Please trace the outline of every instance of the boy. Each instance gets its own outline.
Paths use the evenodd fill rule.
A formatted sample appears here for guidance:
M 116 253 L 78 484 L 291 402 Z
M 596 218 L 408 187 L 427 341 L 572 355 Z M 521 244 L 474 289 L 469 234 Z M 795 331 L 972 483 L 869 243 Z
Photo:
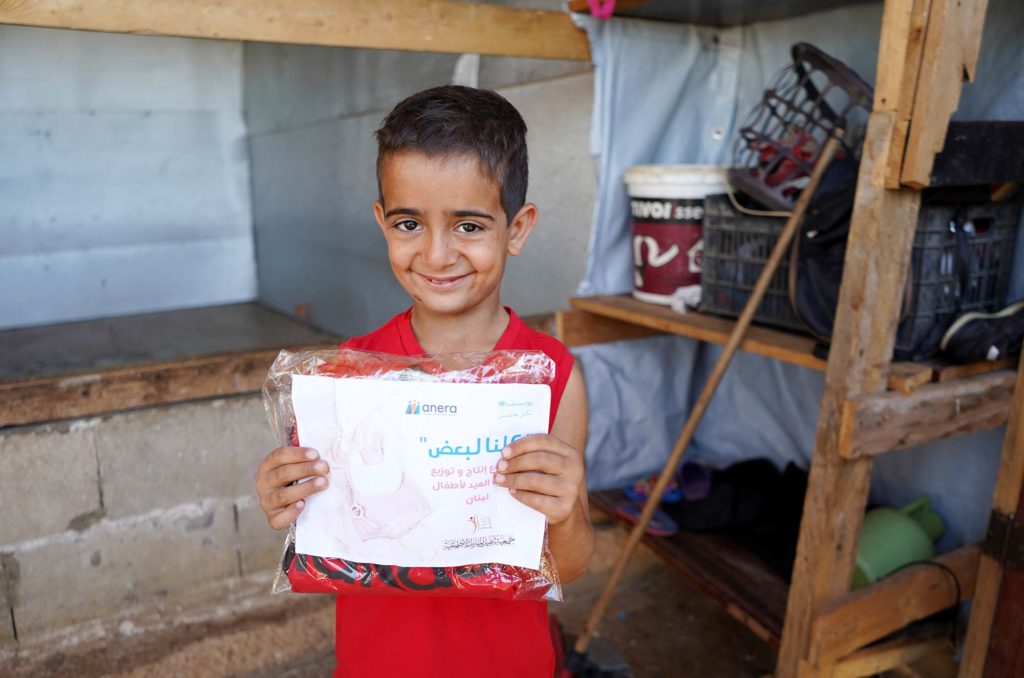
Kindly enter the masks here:
M 537 207 L 525 201 L 527 182 L 526 126 L 516 109 L 494 92 L 452 86 L 429 89 L 399 103 L 377 131 L 379 196 L 373 211 L 386 241 L 392 272 L 412 299 L 412 307 L 372 333 L 347 341 L 342 347 L 408 355 L 513 349 L 542 350 L 556 362 L 556 378 L 552 388 L 550 433 L 519 439 L 503 451 L 493 482 L 547 517 L 549 545 L 562 583 L 581 575 L 592 553 L 594 534 L 589 518 L 582 454 L 587 428 L 587 407 L 582 377 L 570 354 L 557 340 L 527 328 L 511 309 L 501 306 L 499 293 L 507 255 L 518 255 L 537 223 Z M 556 669 L 544 602 L 402 596 L 337 596 L 336 676 L 468 676 L 551 677 Z M 286 529 L 302 511 L 305 498 L 327 486 L 327 466 L 313 449 L 286 447 L 273 450 L 260 465 L 257 481 L 260 503 L 272 528 Z M 290 484 L 306 477 L 310 482 Z

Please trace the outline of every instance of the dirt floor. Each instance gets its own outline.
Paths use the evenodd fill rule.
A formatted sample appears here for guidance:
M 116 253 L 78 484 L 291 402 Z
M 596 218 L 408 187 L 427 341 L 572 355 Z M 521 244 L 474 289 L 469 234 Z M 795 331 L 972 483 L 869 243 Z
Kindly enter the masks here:
M 43 663 L 19 666 L 16 675 L 108 676 L 112 678 L 136 678 L 160 676 L 194 676 L 254 678 L 309 678 L 329 675 L 333 665 L 333 610 L 330 599 L 316 600 L 306 596 L 304 601 L 269 614 L 259 614 L 231 623 L 182 625 L 173 635 L 152 643 L 140 638 L 112 641 L 89 652 L 54 653 Z M 601 626 L 594 652 L 618 652 L 627 660 L 633 676 L 646 677 L 756 678 L 772 672 L 774 651 L 643 546 L 634 557 Z M 565 602 L 551 606 L 568 634 L 578 634 L 608 575 L 627 533 L 621 528 L 599 520 L 597 549 L 588 574 L 564 588 Z

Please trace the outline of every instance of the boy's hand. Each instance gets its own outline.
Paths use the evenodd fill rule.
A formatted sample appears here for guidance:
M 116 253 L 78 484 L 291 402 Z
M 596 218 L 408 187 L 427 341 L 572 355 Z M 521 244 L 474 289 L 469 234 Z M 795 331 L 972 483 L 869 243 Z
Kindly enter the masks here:
M 577 507 L 584 478 L 584 467 L 581 453 L 568 444 L 550 434 L 529 436 L 515 441 L 502 451 L 502 460 L 498 462 L 494 483 L 499 486 L 509 488 L 511 495 L 524 504 L 544 514 L 551 525 L 556 525 L 565 521 L 571 516 Z
M 282 447 L 274 450 L 262 461 L 258 469 L 256 487 L 260 500 L 260 507 L 265 512 L 269 525 L 275 529 L 284 529 L 290 526 L 301 512 L 305 504 L 305 498 L 327 487 L 328 466 L 314 449 L 296 447 Z M 306 478 L 313 478 L 307 482 L 296 482 Z

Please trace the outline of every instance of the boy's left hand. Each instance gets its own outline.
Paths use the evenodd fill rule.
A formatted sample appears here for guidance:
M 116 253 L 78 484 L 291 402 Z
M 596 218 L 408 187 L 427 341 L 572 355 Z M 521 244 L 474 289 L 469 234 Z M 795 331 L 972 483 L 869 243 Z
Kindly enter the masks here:
M 584 466 L 581 453 L 570 445 L 549 434 L 539 434 L 518 439 L 502 451 L 502 458 L 498 463 L 494 483 L 499 486 L 509 488 L 511 495 L 524 504 L 544 514 L 549 524 L 556 525 L 568 519 L 573 513 L 579 501 L 581 485 L 584 481 Z

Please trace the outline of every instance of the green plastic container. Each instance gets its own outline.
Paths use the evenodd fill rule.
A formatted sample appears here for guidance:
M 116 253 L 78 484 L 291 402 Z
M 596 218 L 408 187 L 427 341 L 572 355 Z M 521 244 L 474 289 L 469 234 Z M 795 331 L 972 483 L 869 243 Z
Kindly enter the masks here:
M 931 509 L 929 496 L 923 496 L 899 509 L 884 507 L 871 510 L 865 516 L 856 558 L 856 566 L 851 588 L 855 590 L 886 576 L 907 564 L 932 558 L 935 554 L 934 543 L 944 534 L 945 526 L 940 516 Z

